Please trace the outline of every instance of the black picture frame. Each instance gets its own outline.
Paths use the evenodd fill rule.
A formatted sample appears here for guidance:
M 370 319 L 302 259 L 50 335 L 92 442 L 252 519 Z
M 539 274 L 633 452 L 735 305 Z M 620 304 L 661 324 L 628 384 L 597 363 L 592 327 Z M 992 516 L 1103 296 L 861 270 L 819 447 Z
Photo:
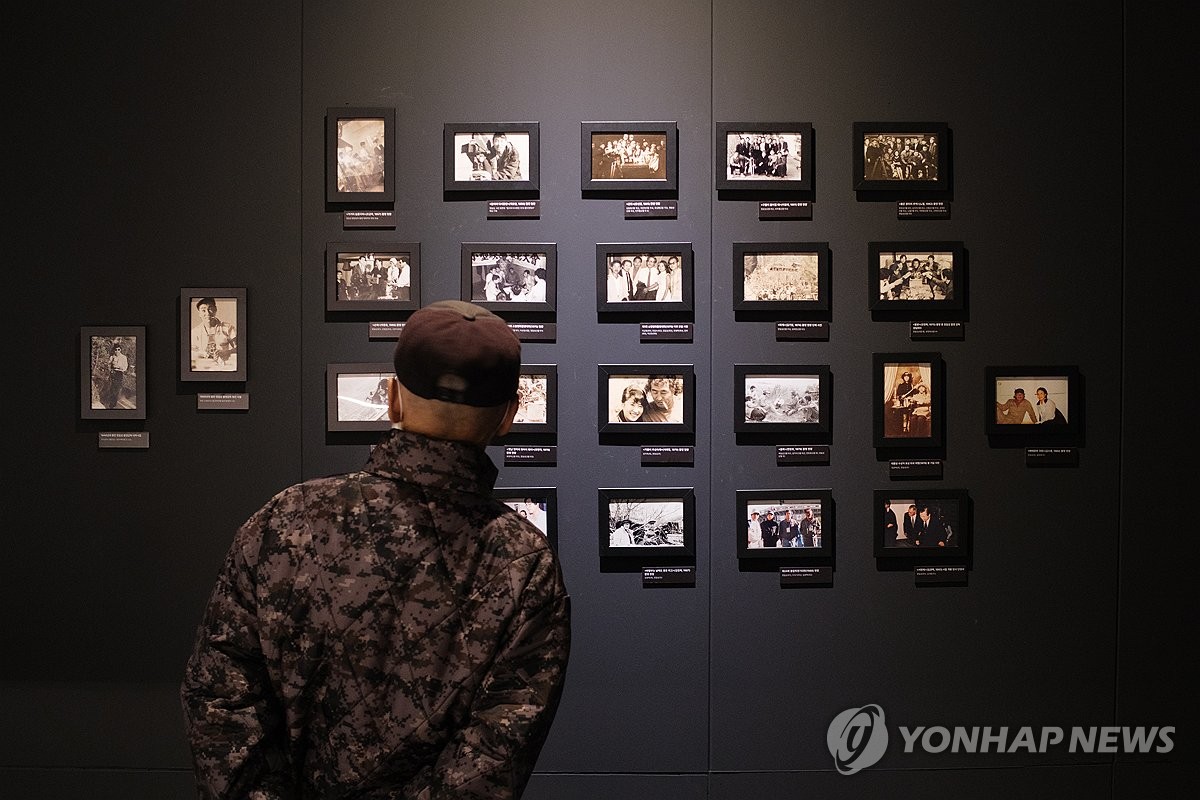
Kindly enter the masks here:
M 143 420 L 147 418 L 146 326 L 82 326 L 80 332 L 80 418 L 84 420 Z
M 692 487 L 652 488 L 598 488 L 599 553 L 602 558 L 641 558 L 665 556 L 694 556 L 696 535 L 695 496 Z
M 493 496 L 520 514 L 523 509 L 527 512 L 524 516 L 537 528 L 548 541 L 553 549 L 558 550 L 558 526 L 557 493 L 556 487 L 496 487 L 493 491 Z M 528 501 L 532 501 L 535 508 L 528 508 Z
M 444 123 L 443 189 L 447 192 L 473 192 L 499 194 L 514 192 L 534 192 L 540 189 L 540 126 L 538 122 L 472 122 L 468 123 Z M 508 147 L 498 152 L 493 140 L 499 134 L 507 140 Z
M 518 382 L 519 409 L 506 439 L 512 435 L 528 433 L 555 434 L 557 430 L 558 385 L 556 364 L 521 364 Z
M 695 430 L 696 385 L 693 364 L 599 364 L 598 369 L 598 428 L 601 435 L 620 434 L 638 438 L 651 434 L 692 434 Z M 630 395 L 629 388 L 637 389 L 647 398 L 650 393 L 645 388 L 660 379 L 668 381 L 674 399 L 669 420 L 644 420 L 650 412 L 645 411 L 646 403 L 642 402 L 643 410 L 638 419 L 625 419 L 625 406 L 636 401 L 636 393 Z
M 948 123 L 943 122 L 853 122 L 853 189 L 860 193 L 880 192 L 900 194 L 918 192 L 923 196 L 945 192 L 949 189 L 950 148 Z M 886 144 L 893 144 L 902 154 L 905 143 L 912 143 L 919 153 L 921 145 L 934 147 L 937 151 L 918 160 L 898 156 L 890 161 L 886 159 Z M 896 177 L 897 169 L 904 171 L 904 176 Z M 927 176 L 931 166 L 936 175 Z
M 985 432 L 990 437 L 1012 440 L 1019 444 L 1031 444 L 1041 441 L 1057 444 L 1074 443 L 1083 431 L 1084 393 L 1082 376 L 1077 365 L 985 366 L 984 396 Z M 1017 389 L 1021 389 L 1029 408 L 1022 410 L 1017 402 Z M 1007 418 L 1018 420 L 1014 422 L 1000 422 Z M 1041 396 L 1043 389 L 1046 393 L 1045 402 Z
M 693 308 L 694 276 L 694 253 L 690 242 L 658 243 L 600 243 L 596 245 L 597 291 L 597 308 L 599 313 L 633 314 L 648 318 L 666 312 L 691 312 Z M 616 258 L 630 261 L 623 288 L 620 281 L 615 284 L 609 282 L 610 266 Z M 656 269 L 646 265 L 652 259 L 659 263 L 666 262 L 666 278 L 656 277 Z M 645 281 L 637 281 L 635 276 L 644 269 L 650 273 Z M 648 282 L 649 291 L 639 291 L 639 287 Z M 671 259 L 675 259 L 675 270 L 670 269 Z M 661 299 L 656 299 L 664 290 L 667 294 Z
M 791 315 L 823 315 L 829 312 L 831 305 L 831 255 L 828 241 L 813 242 L 734 242 L 732 250 L 732 268 L 733 307 L 735 312 L 785 312 Z
M 915 448 L 938 447 L 942 445 L 945 422 L 945 368 L 940 352 L 894 352 L 873 354 L 874 417 L 873 422 L 874 446 L 878 448 Z M 911 387 L 903 391 L 899 390 L 905 374 L 909 373 Z
M 420 244 L 415 242 L 372 241 L 332 242 L 326 244 L 326 311 L 412 312 L 421 306 L 421 269 Z M 360 263 L 363 259 L 374 262 L 374 266 Z M 373 270 L 374 275 L 362 274 Z
M 964 310 L 966 299 L 966 260 L 964 244 L 960 241 L 874 241 L 868 243 L 867 275 L 868 291 L 868 308 L 875 314 L 892 318 L 909 317 L 915 314 L 945 316 L 955 315 Z
M 486 242 L 464 242 L 461 246 L 461 298 L 492 311 L 544 316 L 553 316 L 556 305 L 557 263 L 557 247 L 554 243 Z M 544 269 L 543 286 L 539 289 L 536 284 L 531 293 L 536 299 L 521 299 L 530 297 L 531 291 L 525 282 L 525 274 L 530 272 L 537 281 L 537 269 Z M 493 270 L 500 276 L 499 289 L 495 295 L 485 286 Z
M 805 122 L 718 122 L 715 127 L 715 188 L 719 191 L 757 192 L 762 193 L 795 192 L 810 193 L 813 187 L 814 141 L 812 124 Z M 754 136 L 775 136 L 778 142 L 766 143 L 768 152 L 764 152 L 762 147 L 755 148 Z M 741 140 L 745 137 L 750 139 L 747 149 Z
M 326 368 L 326 432 L 347 432 L 386 431 L 392 426 L 387 411 L 387 381 L 395 375 L 394 366 L 391 362 L 361 362 L 357 363 L 329 363 Z
M 331 204 L 380 204 L 393 203 L 395 199 L 396 169 L 395 109 L 391 107 L 331 107 L 326 110 L 326 201 Z
M 819 489 L 745 489 L 736 491 L 736 550 L 738 559 L 755 559 L 784 561 L 818 559 L 831 559 L 834 552 L 834 520 L 832 490 L 827 488 Z M 797 544 L 786 544 L 782 521 L 788 518 L 787 511 L 791 512 L 790 522 L 795 526 L 790 540 Z M 775 533 L 765 536 L 761 528 L 769 513 L 776 524 Z M 760 523 L 757 538 L 752 532 L 751 521 Z M 816 523 L 801 522 L 810 518 L 806 509 L 812 509 L 811 519 Z
M 637 194 L 649 192 L 675 192 L 678 188 L 678 134 L 676 121 L 583 121 L 581 125 L 581 182 L 583 192 L 602 192 L 620 194 Z M 657 159 L 645 164 L 638 155 L 626 162 L 625 157 L 611 157 L 609 144 L 626 137 L 639 138 L 656 148 Z
M 778 438 L 787 436 L 828 437 L 831 429 L 831 374 L 829 365 L 734 364 L 733 424 L 736 433 L 772 434 Z
M 179 356 L 180 380 L 186 382 L 244 382 L 247 378 L 248 357 L 247 288 L 183 287 L 180 291 Z M 203 318 L 206 313 L 212 314 L 208 319 Z
M 953 560 L 966 562 L 970 559 L 972 516 L 969 494 L 965 489 L 951 488 L 935 488 L 911 489 L 898 485 L 893 488 L 874 491 L 874 554 L 876 558 L 927 561 Z M 906 523 L 909 505 L 916 507 L 915 521 Z M 896 521 L 895 528 L 891 528 L 891 519 L 887 517 L 888 508 L 888 503 Z M 929 528 L 931 523 L 935 532 L 931 534 Z M 926 506 L 929 510 L 928 515 L 922 510 Z

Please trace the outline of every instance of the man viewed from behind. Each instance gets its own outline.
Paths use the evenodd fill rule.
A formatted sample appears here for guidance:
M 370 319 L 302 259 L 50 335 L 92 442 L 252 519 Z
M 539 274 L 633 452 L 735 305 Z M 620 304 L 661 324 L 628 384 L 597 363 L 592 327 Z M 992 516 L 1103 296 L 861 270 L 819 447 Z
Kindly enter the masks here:
M 569 602 L 555 555 L 536 528 L 490 494 L 498 473 L 483 447 L 510 429 L 517 407 L 520 342 L 500 318 L 471 303 L 442 300 L 413 313 L 398 339 L 388 401 L 392 429 L 359 472 L 302 482 L 279 493 L 239 529 L 206 609 L 183 680 L 182 697 L 200 797 L 246 799 L 357 797 L 441 799 L 520 797 L 554 717 L 569 651 Z

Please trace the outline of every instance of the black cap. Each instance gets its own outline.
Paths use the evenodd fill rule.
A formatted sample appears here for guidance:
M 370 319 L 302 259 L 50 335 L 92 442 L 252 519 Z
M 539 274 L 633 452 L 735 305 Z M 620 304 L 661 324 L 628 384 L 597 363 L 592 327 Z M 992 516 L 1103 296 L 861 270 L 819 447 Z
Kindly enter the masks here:
M 519 340 L 500 317 L 479 306 L 461 300 L 442 300 L 419 309 L 406 322 L 398 339 L 394 355 L 394 365 L 397 378 L 407 389 L 420 397 L 479 407 L 497 406 L 508 402 L 516 396 L 521 359 Z

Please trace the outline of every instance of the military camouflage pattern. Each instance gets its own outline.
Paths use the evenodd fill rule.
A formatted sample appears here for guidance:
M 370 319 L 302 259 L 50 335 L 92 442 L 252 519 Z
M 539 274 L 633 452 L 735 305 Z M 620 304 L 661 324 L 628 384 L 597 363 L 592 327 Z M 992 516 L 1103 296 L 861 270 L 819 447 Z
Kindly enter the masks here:
M 364 471 L 301 483 L 278 494 L 239 529 L 206 610 L 184 678 L 182 698 L 201 797 L 262 800 L 289 798 L 517 798 L 524 788 L 557 707 L 569 651 L 569 602 L 556 558 L 537 529 L 490 495 L 498 472 L 483 449 L 395 430 L 373 451 Z

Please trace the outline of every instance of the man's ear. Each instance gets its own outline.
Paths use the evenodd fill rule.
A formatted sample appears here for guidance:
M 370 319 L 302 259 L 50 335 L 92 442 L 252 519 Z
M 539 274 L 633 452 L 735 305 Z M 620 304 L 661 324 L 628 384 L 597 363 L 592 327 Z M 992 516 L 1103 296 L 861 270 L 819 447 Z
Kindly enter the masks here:
M 397 378 L 391 377 L 388 382 L 388 414 L 390 421 L 394 424 L 398 424 L 402 423 L 403 415 L 403 403 L 399 387 L 399 383 Z
M 502 421 L 493 436 L 493 438 L 501 437 L 507 434 L 511 428 L 516 414 L 519 408 L 519 399 L 516 396 L 509 401 Z

